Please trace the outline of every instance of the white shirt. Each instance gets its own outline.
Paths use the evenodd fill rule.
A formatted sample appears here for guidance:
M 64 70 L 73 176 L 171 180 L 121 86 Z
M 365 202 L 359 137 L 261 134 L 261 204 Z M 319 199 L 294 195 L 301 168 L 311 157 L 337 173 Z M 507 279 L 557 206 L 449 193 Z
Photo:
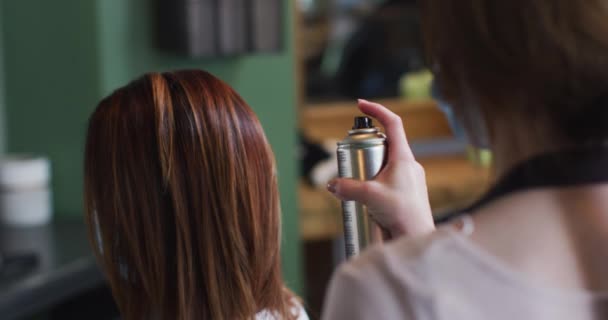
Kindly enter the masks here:
M 593 312 L 602 312 L 605 318 L 608 304 L 608 296 L 582 291 L 569 291 L 543 287 L 526 280 L 525 276 L 511 269 L 476 245 L 463 234 L 451 228 L 444 228 L 425 238 L 413 239 L 402 239 L 386 245 L 371 248 L 360 256 L 342 265 L 332 279 L 324 308 L 323 319 L 330 320 L 342 319 L 357 320 L 361 319 L 472 320 L 534 320 L 538 319 L 569 320 L 602 319 Z
M 309 318 L 305 310 L 302 306 L 298 301 L 294 302 L 296 303 L 297 307 L 292 310 L 291 311 L 293 315 L 298 315 L 298 316 L 297 320 L 309 320 Z M 256 320 L 282 320 L 277 315 L 272 313 L 272 312 L 265 310 L 256 314 Z

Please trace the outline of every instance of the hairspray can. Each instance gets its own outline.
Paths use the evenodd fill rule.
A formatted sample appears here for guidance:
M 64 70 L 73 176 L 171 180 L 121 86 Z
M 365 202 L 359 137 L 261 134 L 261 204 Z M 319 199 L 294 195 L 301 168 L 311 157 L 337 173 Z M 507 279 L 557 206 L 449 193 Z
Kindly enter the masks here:
M 386 152 L 386 136 L 373 126 L 371 118 L 365 117 L 355 117 L 353 127 L 346 138 L 338 143 L 337 151 L 339 176 L 343 178 L 350 178 L 360 180 L 368 180 L 374 178 L 380 171 L 384 163 Z M 382 237 L 382 232 L 379 227 L 371 218 L 366 206 L 354 201 L 342 201 L 343 220 L 346 257 L 349 258 L 357 254 L 372 242 L 380 241 Z

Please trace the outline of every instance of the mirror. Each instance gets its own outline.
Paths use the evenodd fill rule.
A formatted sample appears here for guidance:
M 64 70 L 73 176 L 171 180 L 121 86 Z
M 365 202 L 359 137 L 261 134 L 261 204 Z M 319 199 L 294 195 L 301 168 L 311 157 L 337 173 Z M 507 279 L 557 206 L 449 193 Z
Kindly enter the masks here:
M 424 69 L 420 23 L 418 8 L 415 0 L 298 0 L 299 21 L 297 43 L 302 71 L 304 98 L 306 104 L 361 98 L 373 99 L 403 96 L 403 82 L 404 76 Z

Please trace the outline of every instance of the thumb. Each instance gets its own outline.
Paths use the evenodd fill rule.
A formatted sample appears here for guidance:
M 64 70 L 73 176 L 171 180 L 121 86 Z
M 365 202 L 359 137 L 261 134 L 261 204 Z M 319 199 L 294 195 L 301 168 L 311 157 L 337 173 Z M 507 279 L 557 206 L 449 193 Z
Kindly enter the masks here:
M 363 181 L 345 178 L 334 178 L 328 184 L 327 189 L 337 197 L 342 200 L 349 201 L 351 200 L 359 202 L 366 205 L 370 205 L 370 202 L 376 201 L 383 198 L 382 185 L 375 181 Z

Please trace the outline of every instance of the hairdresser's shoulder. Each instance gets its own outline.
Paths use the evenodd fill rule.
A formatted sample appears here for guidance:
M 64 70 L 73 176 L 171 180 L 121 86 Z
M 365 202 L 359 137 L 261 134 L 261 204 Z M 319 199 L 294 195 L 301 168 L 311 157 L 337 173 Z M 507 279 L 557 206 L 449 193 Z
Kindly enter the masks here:
M 418 237 L 412 238 L 405 237 L 385 244 L 372 247 L 359 256 L 341 265 L 336 272 L 338 274 L 342 273 L 352 275 L 370 276 L 373 273 L 379 273 L 384 276 L 398 276 L 406 272 L 422 276 L 425 269 L 421 270 L 419 268 L 423 267 L 437 256 L 438 251 L 450 250 L 449 247 L 453 245 L 453 232 L 445 228 L 441 228 L 433 233 Z
M 415 238 L 403 238 L 387 244 L 372 247 L 357 257 L 340 265 L 332 277 L 324 312 L 324 319 L 370 319 L 375 315 L 382 314 L 384 318 L 406 319 L 414 317 L 420 310 L 413 310 L 430 306 L 432 276 L 429 272 L 429 265 L 437 263 L 436 258 L 439 251 L 450 250 L 450 233 L 445 230 L 441 229 L 432 234 Z

